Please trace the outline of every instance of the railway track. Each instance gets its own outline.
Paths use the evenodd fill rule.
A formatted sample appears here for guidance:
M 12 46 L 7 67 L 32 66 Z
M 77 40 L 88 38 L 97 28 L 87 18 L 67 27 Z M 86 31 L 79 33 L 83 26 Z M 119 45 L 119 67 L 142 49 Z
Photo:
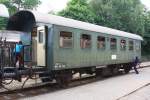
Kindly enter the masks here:
M 150 83 L 149 83 L 145 84 L 145 85 L 140 87 L 133 91 L 125 95 L 120 97 L 117 99 L 115 100 L 122 100 L 122 98 L 126 97 L 133 94 L 134 93 L 148 86 L 150 86 Z
M 40 85 L 27 88 L 14 90 L 10 91 L 1 92 L 0 95 L 0 100 L 8 100 L 12 99 L 11 100 L 27 97 L 34 96 L 46 93 L 48 93 L 61 90 L 64 89 L 66 89 L 81 85 L 87 84 L 95 81 L 99 79 L 97 78 L 93 78 L 93 76 L 89 77 L 84 77 L 86 78 L 72 80 L 68 86 L 69 87 L 64 88 L 58 87 L 60 86 L 56 83 L 50 83 L 40 84 Z
M 94 82 L 101 80 L 103 80 L 107 78 L 103 78 L 99 76 L 98 77 L 92 76 L 88 76 L 88 75 L 84 77 L 80 79 L 81 78 L 77 78 L 73 80 L 72 80 L 68 86 L 69 87 L 63 88 L 59 87 L 59 85 L 55 82 L 44 83 L 40 83 L 36 85 L 32 85 L 32 87 L 27 87 L 22 89 L 18 89 L 9 91 L 6 91 L 0 92 L 0 100 L 8 100 L 12 99 L 11 100 L 23 98 L 27 97 L 36 96 L 42 94 L 49 93 L 57 91 L 64 89 L 66 89 L 74 87 L 83 85 Z M 142 66 L 138 69 L 143 68 L 150 67 L 150 66 Z M 121 75 L 124 73 L 119 73 L 118 75 L 114 75 L 117 76 Z M 140 88 L 142 88 L 141 86 Z M 119 98 L 118 100 L 120 100 Z

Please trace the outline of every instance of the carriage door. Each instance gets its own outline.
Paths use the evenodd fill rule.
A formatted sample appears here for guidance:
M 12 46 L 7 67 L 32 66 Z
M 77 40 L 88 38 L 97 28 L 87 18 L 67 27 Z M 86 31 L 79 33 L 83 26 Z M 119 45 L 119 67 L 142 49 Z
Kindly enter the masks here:
M 45 54 L 46 56 L 45 52 L 46 54 L 46 26 L 41 26 L 37 28 L 37 66 L 46 66 L 46 59 Z

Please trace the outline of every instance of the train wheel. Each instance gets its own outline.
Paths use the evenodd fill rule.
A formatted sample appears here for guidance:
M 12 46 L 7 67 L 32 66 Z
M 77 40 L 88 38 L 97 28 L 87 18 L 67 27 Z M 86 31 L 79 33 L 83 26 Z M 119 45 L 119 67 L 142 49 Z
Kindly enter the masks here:
M 102 68 L 98 68 L 97 70 L 96 68 L 96 76 L 101 76 L 102 74 Z
M 103 77 L 107 77 L 112 75 L 112 68 L 110 67 L 105 67 L 107 68 L 102 68 L 102 71 L 101 76 Z
M 129 73 L 129 71 L 130 71 L 132 67 L 131 64 L 127 64 L 123 66 L 125 74 Z
M 61 72 L 57 74 L 56 81 L 58 83 L 59 87 L 64 88 L 66 88 L 68 86 L 72 79 L 72 72 L 70 71 L 61 71 Z
M 112 73 L 113 75 L 117 75 L 119 72 L 119 68 L 120 67 L 116 66 L 112 68 Z
M 130 69 L 126 68 L 124 68 L 124 71 L 126 74 L 129 73 Z

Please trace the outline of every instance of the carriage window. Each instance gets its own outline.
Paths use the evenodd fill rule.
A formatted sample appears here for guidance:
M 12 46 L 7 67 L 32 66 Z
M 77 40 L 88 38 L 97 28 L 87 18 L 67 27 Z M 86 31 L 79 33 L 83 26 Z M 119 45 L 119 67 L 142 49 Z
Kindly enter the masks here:
M 91 36 L 86 34 L 82 34 L 81 36 L 80 43 L 81 48 L 91 48 Z
M 65 48 L 71 48 L 73 44 L 72 41 L 72 33 L 70 32 L 61 31 L 60 33 L 60 37 L 59 42 L 60 47 Z
M 134 45 L 133 41 L 129 41 L 129 49 L 130 51 L 134 50 Z
M 112 50 L 116 50 L 117 48 L 117 40 L 115 38 L 111 38 L 110 41 L 110 49 Z
M 136 51 L 140 51 L 140 42 L 136 41 L 135 43 L 135 47 Z
M 126 40 L 122 39 L 120 42 L 120 50 L 126 50 Z
M 100 49 L 105 49 L 105 37 L 99 36 L 97 38 L 97 48 Z
M 43 43 L 43 38 L 44 32 L 45 31 L 41 30 L 39 32 L 39 43 Z

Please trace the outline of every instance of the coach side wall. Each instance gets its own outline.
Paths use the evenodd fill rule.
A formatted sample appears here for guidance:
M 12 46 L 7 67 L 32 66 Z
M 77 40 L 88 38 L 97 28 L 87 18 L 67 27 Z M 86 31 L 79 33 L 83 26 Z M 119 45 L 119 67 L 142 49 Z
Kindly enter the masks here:
M 114 64 L 118 64 L 132 62 L 135 57 L 138 56 L 140 59 L 141 57 L 141 52 L 140 50 L 136 51 L 135 48 L 134 51 L 129 51 L 129 46 L 128 41 L 133 39 L 126 38 L 124 37 L 114 36 L 107 34 L 94 32 L 78 29 L 67 27 L 55 25 L 53 27 L 54 36 L 53 49 L 53 64 L 54 64 L 52 69 L 54 70 L 67 69 L 76 68 L 80 68 L 92 66 L 96 66 Z M 59 42 L 60 34 L 61 31 L 72 32 L 73 36 L 73 44 L 72 48 L 62 48 L 59 46 Z M 81 34 L 86 34 L 91 35 L 91 40 L 92 45 L 91 48 L 85 49 L 81 48 L 80 45 L 80 38 Z M 106 46 L 105 50 L 101 50 L 97 49 L 97 36 L 102 36 L 106 37 Z M 117 50 L 110 50 L 110 38 L 113 37 L 117 39 Z M 125 39 L 127 42 L 125 51 L 121 51 L 120 48 L 120 41 L 121 39 Z M 141 42 L 137 40 L 133 40 L 135 44 L 137 42 Z M 114 60 L 113 61 L 112 56 L 116 56 L 116 59 Z M 135 47 L 136 49 L 136 45 L 134 45 L 134 49 Z

